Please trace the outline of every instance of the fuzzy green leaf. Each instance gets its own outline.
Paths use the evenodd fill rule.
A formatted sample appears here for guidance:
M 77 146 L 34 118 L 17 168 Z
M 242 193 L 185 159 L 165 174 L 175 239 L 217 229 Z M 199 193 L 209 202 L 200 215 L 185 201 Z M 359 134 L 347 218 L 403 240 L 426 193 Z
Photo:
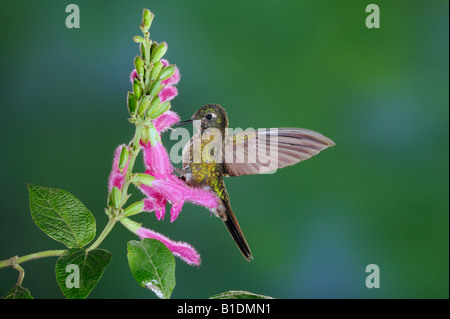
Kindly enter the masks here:
M 160 298 L 168 299 L 170 296 L 175 286 L 175 261 L 173 256 L 169 249 L 164 244 L 157 240 L 146 238 L 140 241 L 129 241 L 127 247 L 128 252 L 127 255 L 130 269 L 137 282 L 143 287 L 145 287 L 151 290 Z
M 69 250 L 57 260 L 55 271 L 57 281 L 64 295 L 68 299 L 85 299 L 95 286 L 106 268 L 111 261 L 112 255 L 109 251 L 102 249 L 95 249 L 91 251 L 87 251 L 81 248 L 74 248 Z
M 95 218 L 85 206 L 74 196 L 65 190 L 54 188 L 49 188 L 31 184 L 27 184 L 29 190 L 30 206 L 32 217 L 37 226 L 53 239 L 61 242 L 69 248 L 82 247 L 88 243 L 95 237 L 96 229 L 96 225 Z
M 16 284 L 7 294 L 2 297 L 2 299 L 34 299 L 31 295 L 29 290 L 25 288 L 18 284 Z

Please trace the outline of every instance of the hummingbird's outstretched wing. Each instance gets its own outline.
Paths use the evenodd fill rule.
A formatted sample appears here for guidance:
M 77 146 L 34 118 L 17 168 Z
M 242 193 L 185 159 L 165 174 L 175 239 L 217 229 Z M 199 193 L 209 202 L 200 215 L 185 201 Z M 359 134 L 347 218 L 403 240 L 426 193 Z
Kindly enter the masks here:
M 317 154 L 321 151 L 327 148 L 335 145 L 333 141 L 319 133 L 310 130 L 297 128 L 273 128 L 271 129 L 260 129 L 256 131 L 247 130 L 226 136 L 224 140 L 224 175 L 233 176 L 267 173 L 299 162 L 307 159 Z

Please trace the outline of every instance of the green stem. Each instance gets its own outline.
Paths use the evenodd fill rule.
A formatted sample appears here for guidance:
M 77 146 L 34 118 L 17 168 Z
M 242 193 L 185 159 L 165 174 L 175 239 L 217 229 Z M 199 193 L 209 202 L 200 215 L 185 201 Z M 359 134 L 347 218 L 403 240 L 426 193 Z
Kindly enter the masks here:
M 0 268 L 11 267 L 11 266 L 17 269 L 16 266 L 21 263 L 36 259 L 38 259 L 48 257 L 59 256 L 63 255 L 66 251 L 67 250 L 46 250 L 48 251 L 43 251 L 26 255 L 21 257 L 15 256 L 5 260 L 0 261 Z
M 100 244 L 106 237 L 115 225 L 116 221 L 114 218 L 110 218 L 107 225 L 105 227 L 102 232 L 97 239 L 86 251 L 88 252 L 92 250 L 97 248 Z
M 16 264 L 14 264 L 13 267 L 14 268 L 18 271 L 19 271 L 19 275 L 17 283 L 17 285 L 21 285 L 23 281 L 25 275 L 25 271 L 24 270 L 20 265 Z
M 133 168 L 137 157 L 140 151 L 140 143 L 142 131 L 143 124 L 139 121 L 137 123 L 136 121 L 136 126 L 135 135 L 132 141 L 130 157 L 127 171 L 126 175 L 124 179 L 124 184 L 122 188 L 122 207 L 125 205 L 128 194 L 128 188 L 131 182 L 132 178 Z

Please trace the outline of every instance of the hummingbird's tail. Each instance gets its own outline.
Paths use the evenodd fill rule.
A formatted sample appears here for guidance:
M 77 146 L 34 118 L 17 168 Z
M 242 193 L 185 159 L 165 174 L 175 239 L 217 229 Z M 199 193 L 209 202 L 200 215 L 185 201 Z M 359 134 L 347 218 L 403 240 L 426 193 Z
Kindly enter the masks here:
M 222 201 L 224 205 L 225 209 L 225 215 L 220 216 L 222 219 L 230 234 L 240 250 L 244 257 L 249 261 L 253 258 L 252 254 L 244 236 L 237 220 L 232 210 L 228 200 L 224 200 L 226 201 Z

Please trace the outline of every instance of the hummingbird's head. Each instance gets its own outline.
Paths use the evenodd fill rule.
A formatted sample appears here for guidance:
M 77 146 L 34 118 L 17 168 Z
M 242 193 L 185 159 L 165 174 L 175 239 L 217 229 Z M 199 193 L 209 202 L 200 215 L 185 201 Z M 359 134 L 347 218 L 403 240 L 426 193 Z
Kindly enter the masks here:
M 216 128 L 221 130 L 225 130 L 228 126 L 228 120 L 226 112 L 222 106 L 215 104 L 209 104 L 201 107 L 195 112 L 190 121 L 201 121 L 196 123 L 201 123 L 201 127 L 202 131 L 211 128 Z

